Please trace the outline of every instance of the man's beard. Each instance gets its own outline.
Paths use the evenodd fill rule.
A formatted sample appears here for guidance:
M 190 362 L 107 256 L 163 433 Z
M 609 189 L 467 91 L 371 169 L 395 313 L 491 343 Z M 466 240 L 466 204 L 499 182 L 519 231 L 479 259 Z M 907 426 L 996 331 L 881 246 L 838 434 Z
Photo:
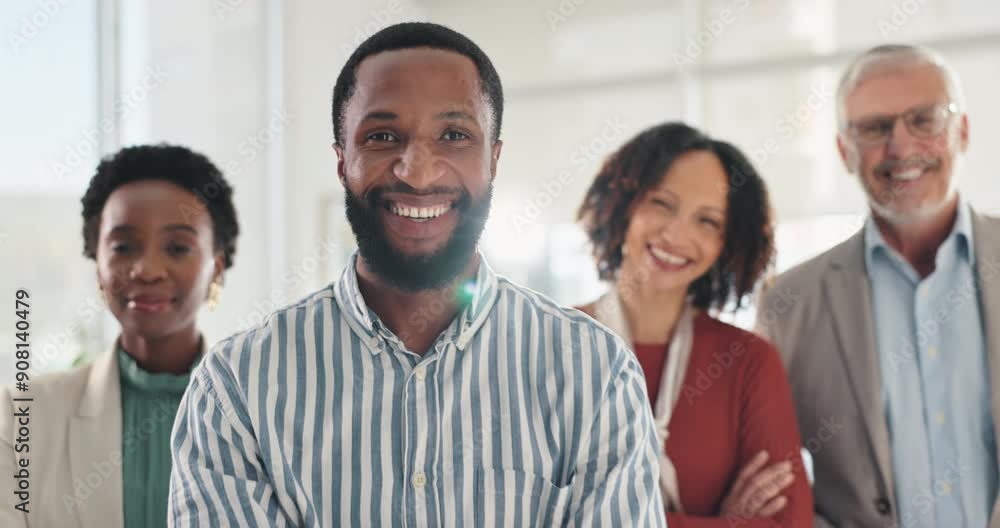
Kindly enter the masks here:
M 345 187 L 346 216 L 357 241 L 359 253 L 369 268 L 379 277 L 397 289 L 412 292 L 442 288 L 457 279 L 465 270 L 476 249 L 490 211 L 493 189 L 492 181 L 483 197 L 474 201 L 465 190 L 454 205 L 458 218 L 457 225 L 449 238 L 442 247 L 428 254 L 409 255 L 394 247 L 390 241 L 381 217 L 386 203 L 381 197 L 384 192 L 393 191 L 412 192 L 412 188 L 378 188 L 358 197 Z
M 944 196 L 929 196 L 917 203 L 909 203 L 909 191 L 890 180 L 887 187 L 877 191 L 868 181 L 862 181 L 870 206 L 875 214 L 894 225 L 904 225 L 923 221 L 935 217 L 951 205 L 957 193 L 958 174 L 961 168 L 962 156 L 957 154 L 952 160 L 951 173 Z M 943 161 L 938 157 L 916 155 L 903 160 L 885 160 L 872 169 L 872 175 L 867 178 L 883 180 L 887 172 L 898 167 L 914 166 L 924 170 L 941 171 Z M 862 168 L 858 167 L 859 174 Z

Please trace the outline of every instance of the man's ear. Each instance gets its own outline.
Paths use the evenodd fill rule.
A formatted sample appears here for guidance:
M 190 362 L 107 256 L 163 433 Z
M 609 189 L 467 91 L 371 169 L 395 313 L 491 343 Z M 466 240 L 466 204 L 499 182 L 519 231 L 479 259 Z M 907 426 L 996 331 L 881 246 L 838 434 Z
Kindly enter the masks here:
M 502 149 L 503 144 L 502 140 L 497 139 L 499 140 L 495 141 L 491 148 L 491 160 L 490 165 L 491 181 L 495 180 L 499 157 Z
M 346 177 L 344 155 L 343 147 L 334 142 L 332 146 L 338 158 L 337 166 L 337 170 L 338 178 L 343 186 L 346 188 Z
M 850 148 L 846 143 L 841 133 L 838 133 L 836 137 L 837 148 L 841 158 L 842 162 L 849 173 L 853 173 L 853 164 L 850 158 L 852 155 Z
M 959 151 L 964 153 L 967 149 L 969 141 L 970 133 L 968 115 L 963 113 L 961 117 L 959 132 Z

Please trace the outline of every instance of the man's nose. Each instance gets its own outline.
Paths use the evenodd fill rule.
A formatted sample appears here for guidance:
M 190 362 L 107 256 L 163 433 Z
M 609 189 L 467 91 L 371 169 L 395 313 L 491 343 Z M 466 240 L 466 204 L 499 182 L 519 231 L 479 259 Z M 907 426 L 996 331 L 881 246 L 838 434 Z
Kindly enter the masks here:
M 417 189 L 424 189 L 432 186 L 443 177 L 446 171 L 445 165 L 433 149 L 422 142 L 412 142 L 405 147 L 400 157 L 393 166 L 393 174 L 400 180 Z
M 910 131 L 905 122 L 905 120 L 902 116 L 896 119 L 887 141 L 887 148 L 890 155 L 901 157 L 909 155 L 917 144 L 918 140 Z

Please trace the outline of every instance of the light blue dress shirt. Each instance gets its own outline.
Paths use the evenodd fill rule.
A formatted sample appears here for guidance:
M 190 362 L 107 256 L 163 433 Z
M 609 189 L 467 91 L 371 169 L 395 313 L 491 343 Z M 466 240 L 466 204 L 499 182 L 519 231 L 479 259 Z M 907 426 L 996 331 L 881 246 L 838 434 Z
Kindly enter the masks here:
M 998 470 L 990 398 L 991 390 L 979 301 L 975 284 L 975 261 L 971 214 L 968 205 L 960 201 L 954 227 L 937 251 L 934 271 L 923 279 L 900 254 L 888 246 L 871 218 L 865 226 L 865 262 L 871 286 L 876 338 L 879 353 L 884 411 L 890 439 L 898 516 L 901 527 L 986 527 L 997 492 Z

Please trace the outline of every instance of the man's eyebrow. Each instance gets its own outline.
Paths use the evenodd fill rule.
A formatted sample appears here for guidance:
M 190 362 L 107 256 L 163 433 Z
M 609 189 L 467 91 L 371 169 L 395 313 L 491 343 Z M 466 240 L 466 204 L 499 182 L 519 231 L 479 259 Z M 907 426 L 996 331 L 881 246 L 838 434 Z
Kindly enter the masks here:
M 170 224 L 162 228 L 163 231 L 186 231 L 196 235 L 199 233 L 195 228 L 190 225 L 186 224 Z
M 110 235 L 111 234 L 133 232 L 139 230 L 135 226 L 127 224 L 118 224 L 108 231 Z
M 392 112 L 388 111 L 379 110 L 375 110 L 368 113 L 363 116 L 362 121 L 369 120 L 393 120 L 398 119 L 398 115 Z
M 475 122 L 476 120 L 472 113 L 461 110 L 451 110 L 436 114 L 435 118 L 439 120 L 462 120 Z M 362 121 L 372 120 L 381 121 L 392 121 L 399 118 L 398 114 L 390 111 L 380 110 L 374 110 L 364 115 Z
M 448 111 L 437 114 L 436 118 L 440 120 L 447 120 L 451 119 L 464 120 L 475 121 L 475 118 L 469 113 L 464 111 L 458 110 L 454 110 L 452 111 Z

